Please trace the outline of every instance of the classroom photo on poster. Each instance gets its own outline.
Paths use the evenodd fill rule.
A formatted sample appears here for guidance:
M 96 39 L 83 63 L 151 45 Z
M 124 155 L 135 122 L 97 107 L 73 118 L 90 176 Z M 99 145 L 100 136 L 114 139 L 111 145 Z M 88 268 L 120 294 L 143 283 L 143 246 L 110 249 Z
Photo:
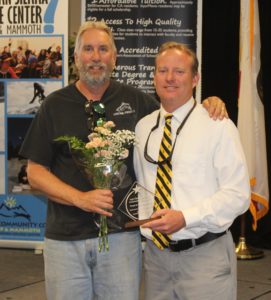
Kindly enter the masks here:
M 0 39 L 0 78 L 9 79 L 32 78 L 48 78 L 61 79 L 63 75 L 62 60 L 62 49 L 63 39 L 61 36 L 43 37 L 36 37 L 20 36 L 18 37 L 6 37 Z

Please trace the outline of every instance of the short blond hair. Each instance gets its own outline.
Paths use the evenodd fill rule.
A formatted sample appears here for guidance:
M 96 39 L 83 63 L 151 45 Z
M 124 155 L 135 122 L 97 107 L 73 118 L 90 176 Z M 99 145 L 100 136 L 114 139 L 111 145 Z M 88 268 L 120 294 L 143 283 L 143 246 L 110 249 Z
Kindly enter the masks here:
M 112 46 L 114 52 L 116 53 L 117 51 L 115 43 L 113 34 L 111 30 L 106 24 L 105 22 L 101 21 L 95 21 L 97 22 L 91 21 L 85 21 L 80 27 L 76 37 L 75 44 L 74 52 L 77 52 L 78 54 L 81 44 L 81 38 L 84 32 L 90 29 L 97 29 L 103 31 L 109 36 Z
M 174 41 L 170 41 L 162 44 L 159 49 L 155 59 L 155 68 L 156 70 L 156 65 L 157 59 L 161 54 L 167 50 L 172 49 L 176 49 L 185 53 L 191 57 L 192 59 L 192 63 L 191 70 L 193 75 L 199 74 L 198 73 L 198 68 L 199 64 L 198 60 L 194 51 L 184 44 L 175 42 Z

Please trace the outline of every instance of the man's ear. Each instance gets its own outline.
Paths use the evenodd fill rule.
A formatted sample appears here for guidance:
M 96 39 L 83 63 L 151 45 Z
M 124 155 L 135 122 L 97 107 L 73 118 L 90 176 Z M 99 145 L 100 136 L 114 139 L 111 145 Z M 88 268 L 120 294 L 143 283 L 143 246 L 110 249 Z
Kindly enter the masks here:
M 76 66 L 77 66 L 78 60 L 78 55 L 75 51 L 74 54 L 74 61 Z
M 200 77 L 199 73 L 198 73 L 194 75 L 192 85 L 193 83 L 193 87 L 194 89 L 197 85 L 199 81 Z
M 114 69 L 115 69 L 117 62 L 117 54 L 115 51 L 113 59 L 114 63 Z
M 154 72 L 153 83 L 153 84 L 156 89 L 156 79 L 155 74 Z

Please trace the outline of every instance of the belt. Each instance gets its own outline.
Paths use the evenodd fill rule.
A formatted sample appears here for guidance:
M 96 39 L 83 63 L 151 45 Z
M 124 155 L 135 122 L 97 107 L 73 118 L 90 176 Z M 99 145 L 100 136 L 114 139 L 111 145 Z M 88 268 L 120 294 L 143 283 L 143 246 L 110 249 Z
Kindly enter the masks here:
M 187 250 L 194 247 L 204 243 L 209 242 L 218 238 L 219 237 L 223 236 L 226 232 L 227 231 L 224 231 L 220 233 L 216 233 L 208 232 L 201 237 L 197 239 L 187 239 L 176 241 L 172 241 L 170 242 L 168 247 L 170 251 L 174 252 L 178 252 L 182 251 Z

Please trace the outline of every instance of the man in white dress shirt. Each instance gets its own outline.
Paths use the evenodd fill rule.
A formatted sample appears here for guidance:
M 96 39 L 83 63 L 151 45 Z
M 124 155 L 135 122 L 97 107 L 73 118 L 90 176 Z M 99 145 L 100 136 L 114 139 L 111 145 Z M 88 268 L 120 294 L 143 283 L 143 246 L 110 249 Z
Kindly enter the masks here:
M 198 61 L 193 51 L 181 44 L 168 42 L 161 46 L 155 62 L 154 84 L 161 101 L 161 108 L 140 120 L 136 127 L 136 133 L 138 141 L 134 154 L 135 169 L 139 184 L 155 195 L 148 200 L 157 203 L 152 218 L 157 218 L 141 226 L 141 232 L 147 239 L 144 262 L 145 276 L 145 300 L 171 300 L 175 299 L 188 300 L 236 300 L 236 259 L 233 240 L 228 229 L 236 217 L 246 211 L 249 205 L 250 191 L 247 167 L 237 129 L 231 120 L 214 121 L 208 117 L 208 113 L 193 99 L 193 91 L 199 79 L 198 68 Z M 160 159 L 160 146 L 164 133 L 165 117 L 170 114 L 171 124 L 167 131 L 171 130 L 170 139 L 164 146 L 164 151 L 169 153 Z M 139 197 L 139 219 L 150 218 L 146 197 L 141 201 Z M 158 197 L 155 201 L 157 191 L 157 176 L 160 177 L 160 186 L 164 176 L 167 187 L 159 187 L 162 200 Z M 160 169 L 172 168 L 164 175 Z M 169 203 L 167 207 L 164 201 Z

